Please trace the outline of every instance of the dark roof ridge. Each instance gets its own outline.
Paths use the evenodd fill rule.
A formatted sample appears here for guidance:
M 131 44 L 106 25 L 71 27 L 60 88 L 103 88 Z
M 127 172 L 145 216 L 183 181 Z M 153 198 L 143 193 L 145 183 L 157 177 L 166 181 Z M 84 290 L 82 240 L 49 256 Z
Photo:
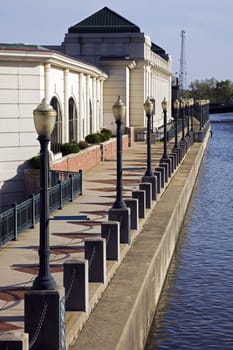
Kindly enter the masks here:
M 140 32 L 140 28 L 133 23 L 128 20 L 106 6 L 84 19 L 68 29 L 68 33 L 88 33 L 109 32 Z

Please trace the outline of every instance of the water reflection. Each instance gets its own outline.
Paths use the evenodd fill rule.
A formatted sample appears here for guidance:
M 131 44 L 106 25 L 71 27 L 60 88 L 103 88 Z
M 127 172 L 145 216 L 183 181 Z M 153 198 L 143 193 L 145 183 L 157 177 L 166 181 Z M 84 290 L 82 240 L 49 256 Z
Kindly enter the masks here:
M 211 116 L 211 121 L 213 136 L 210 140 L 193 197 L 185 220 L 184 225 L 171 267 L 145 349 L 150 350 L 181 350 L 210 349 L 233 350 L 233 334 L 232 330 L 233 320 L 233 232 L 232 228 L 233 198 L 233 144 L 232 140 L 233 128 L 233 114 L 223 116 L 219 115 Z

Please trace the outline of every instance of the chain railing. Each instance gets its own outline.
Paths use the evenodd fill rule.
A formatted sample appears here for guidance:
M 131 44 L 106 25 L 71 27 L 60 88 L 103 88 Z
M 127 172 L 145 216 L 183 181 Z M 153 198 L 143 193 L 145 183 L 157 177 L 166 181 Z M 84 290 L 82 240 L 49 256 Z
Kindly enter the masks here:
M 40 217 L 39 206 L 40 198 L 40 194 L 30 196 L 32 197 L 23 202 L 18 204 L 16 203 L 12 204 L 12 208 L 0 214 L 0 246 L 4 245 L 8 242 L 16 239 L 18 235 L 24 231 L 29 228 L 33 228 L 36 223 L 39 222 Z M 50 187 L 49 192 L 49 211 L 51 212 L 57 209 L 61 209 L 66 202 L 72 201 L 74 197 L 82 194 L 82 171 L 76 173 L 69 174 L 69 176 L 64 177 L 64 181 L 59 181 L 59 183 L 54 186 Z
M 43 326 L 45 320 L 48 307 L 48 303 L 46 301 L 45 303 L 42 310 L 41 316 L 36 329 L 32 337 L 31 338 L 29 345 L 29 350 L 31 350 L 34 346 L 36 344 L 38 337 L 39 339 L 40 332 Z

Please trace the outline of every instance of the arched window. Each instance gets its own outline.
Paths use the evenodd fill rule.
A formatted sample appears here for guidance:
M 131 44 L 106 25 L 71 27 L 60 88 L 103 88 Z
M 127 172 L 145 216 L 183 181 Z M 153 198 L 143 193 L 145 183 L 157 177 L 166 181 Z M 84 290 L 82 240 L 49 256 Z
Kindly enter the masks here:
M 55 126 L 53 131 L 51 135 L 51 150 L 55 153 L 56 153 L 60 152 L 62 141 L 62 115 L 60 105 L 58 99 L 55 97 L 53 97 L 50 103 L 54 110 L 56 110 L 57 114 Z
M 69 142 L 77 142 L 77 111 L 75 103 L 73 99 L 74 98 L 69 98 Z

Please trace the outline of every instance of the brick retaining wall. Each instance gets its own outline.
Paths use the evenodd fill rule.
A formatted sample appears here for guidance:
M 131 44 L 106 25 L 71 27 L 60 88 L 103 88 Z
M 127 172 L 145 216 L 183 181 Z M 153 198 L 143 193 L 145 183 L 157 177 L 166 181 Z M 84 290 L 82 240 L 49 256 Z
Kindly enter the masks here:
M 111 138 L 111 139 L 99 145 L 94 145 L 87 148 L 83 150 L 76 154 L 70 154 L 61 158 L 61 159 L 53 161 L 50 165 L 50 168 L 53 170 L 77 172 L 81 170 L 84 172 L 100 163 L 100 162 L 116 157 L 116 138 Z M 122 140 L 122 147 L 124 151 L 129 147 L 129 135 L 123 135 Z

